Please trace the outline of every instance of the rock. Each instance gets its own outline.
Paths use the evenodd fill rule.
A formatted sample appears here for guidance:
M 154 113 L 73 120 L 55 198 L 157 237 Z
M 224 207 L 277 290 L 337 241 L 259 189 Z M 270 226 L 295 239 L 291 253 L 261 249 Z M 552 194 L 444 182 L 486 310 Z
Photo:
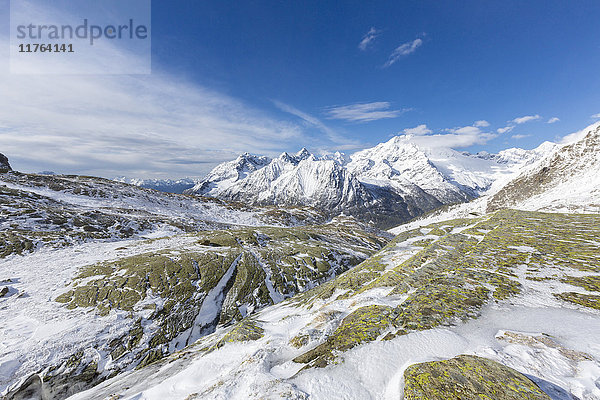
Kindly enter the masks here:
M 216 343 L 215 347 L 219 348 L 228 343 L 233 342 L 237 342 L 252 341 L 260 339 L 264 336 L 264 330 L 255 322 L 249 319 L 245 319 L 240 322 L 233 327 L 223 338 Z
M 0 298 L 1 298 L 8 294 L 9 290 L 9 288 L 7 287 L 5 287 L 0 290 Z
M 431 400 L 458 399 L 529 400 L 552 400 L 538 386 L 524 375 L 515 370 L 488 359 L 470 355 L 460 355 L 448 360 L 421 363 L 409 366 L 404 373 L 405 384 L 404 395 L 405 400 L 427 399 Z
M 12 169 L 9 163 L 9 161 L 7 157 L 1 153 L 0 154 L 0 172 L 5 172 L 12 171 Z
M 7 393 L 6 398 L 8 400 L 46 400 L 48 397 L 44 393 L 42 380 L 39 375 L 36 374 L 29 377 L 17 388 Z

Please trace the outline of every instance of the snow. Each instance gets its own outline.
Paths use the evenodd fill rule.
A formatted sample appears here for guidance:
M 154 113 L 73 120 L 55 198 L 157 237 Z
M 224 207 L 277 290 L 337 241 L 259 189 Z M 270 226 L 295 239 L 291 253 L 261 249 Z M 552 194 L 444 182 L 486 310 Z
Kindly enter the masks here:
M 126 399 L 184 399 L 192 393 L 199 393 L 203 399 L 226 399 L 275 398 L 278 393 L 288 393 L 289 398 L 303 398 L 307 394 L 313 399 L 401 399 L 403 383 L 402 378 L 404 370 L 413 363 L 445 359 L 461 354 L 473 354 L 492 359 L 541 379 L 549 387 L 557 386 L 565 389 L 582 399 L 600 399 L 600 389 L 595 384 L 600 374 L 600 365 L 594 361 L 576 362 L 565 357 L 553 347 L 532 347 L 522 344 L 509 343 L 496 337 L 500 331 L 545 332 L 566 348 L 587 353 L 596 358 L 600 358 L 600 346 L 597 341 L 597 333 L 600 329 L 600 319 L 588 313 L 574 310 L 548 307 L 494 306 L 487 307 L 480 318 L 450 328 L 439 328 L 398 337 L 390 341 L 374 342 L 360 346 L 344 353 L 342 362 L 322 369 L 316 368 L 298 372 L 299 366 L 290 360 L 301 352 L 290 347 L 286 343 L 310 317 L 310 312 L 291 309 L 283 304 L 266 309 L 259 317 L 266 331 L 265 338 L 255 342 L 228 345 L 207 355 L 190 360 L 168 363 L 160 371 L 143 381 L 134 374 L 107 382 L 92 390 L 73 396 L 71 400 L 100 398 L 108 393 L 119 393 Z M 111 387 L 111 391 L 102 391 L 106 387 Z
M 187 331 L 180 334 L 177 338 L 172 341 L 174 347 L 170 349 L 171 352 L 177 349 L 181 349 L 186 346 L 195 342 L 203 336 L 214 331 L 225 296 L 225 289 L 231 279 L 239 261 L 242 256 L 241 253 L 233 262 L 215 287 L 210 290 L 203 301 L 199 312 L 192 327 Z
M 63 304 L 53 301 L 57 296 L 66 291 L 80 267 L 104 261 L 116 260 L 124 254 L 116 248 L 127 246 L 127 255 L 133 255 L 173 247 L 193 244 L 197 239 L 191 236 L 178 237 L 151 241 L 141 240 L 134 240 L 106 243 L 90 243 L 59 249 L 43 249 L 25 256 L 13 256 L 0 260 L 0 279 L 11 279 L 10 286 L 18 291 L 19 295 L 15 295 L 2 299 L 0 310 L 0 381 L 0 393 L 6 390 L 9 385 L 14 383 L 14 375 L 21 376 L 37 371 L 40 365 L 51 365 L 68 356 L 78 349 L 85 347 L 92 347 L 97 340 L 107 337 L 116 337 L 124 333 L 131 321 L 126 312 L 113 312 L 104 318 L 86 309 L 67 310 Z

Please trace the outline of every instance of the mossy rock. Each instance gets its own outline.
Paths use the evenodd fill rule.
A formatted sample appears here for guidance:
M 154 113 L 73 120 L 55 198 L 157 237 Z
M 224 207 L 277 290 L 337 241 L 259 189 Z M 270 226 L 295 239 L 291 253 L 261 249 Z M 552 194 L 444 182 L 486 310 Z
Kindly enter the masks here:
M 404 400 L 444 400 L 448 399 L 475 400 L 485 399 L 490 400 L 552 400 L 538 386 L 524 375 L 513 369 L 488 359 L 470 355 L 461 355 L 448 360 L 429 362 L 411 365 L 405 370 L 404 375 L 405 382 L 404 395 Z
M 293 347 L 299 349 L 309 343 L 310 339 L 309 335 L 305 334 L 300 334 L 290 339 L 289 344 Z
M 329 364 L 335 357 L 335 353 L 348 350 L 362 343 L 374 341 L 386 330 L 393 327 L 398 314 L 396 310 L 392 307 L 379 305 L 371 305 L 362 307 L 354 311 L 344 318 L 339 326 L 332 335 L 328 337 L 326 341 L 315 348 L 295 358 L 293 362 L 308 364 L 315 367 L 323 367 Z
M 244 319 L 236 325 L 215 344 L 215 348 L 219 348 L 223 346 L 227 343 L 236 342 L 253 341 L 258 340 L 264 336 L 264 329 L 257 324 L 257 322 L 250 319 Z
M 566 293 L 554 294 L 556 298 L 575 304 L 595 309 L 600 311 L 600 295 L 595 295 L 585 294 L 573 292 L 564 292 Z
M 600 276 L 596 276 L 592 275 L 593 276 L 589 276 L 575 277 L 567 276 L 561 279 L 562 282 L 576 286 L 581 287 L 588 291 L 596 292 L 600 292 Z

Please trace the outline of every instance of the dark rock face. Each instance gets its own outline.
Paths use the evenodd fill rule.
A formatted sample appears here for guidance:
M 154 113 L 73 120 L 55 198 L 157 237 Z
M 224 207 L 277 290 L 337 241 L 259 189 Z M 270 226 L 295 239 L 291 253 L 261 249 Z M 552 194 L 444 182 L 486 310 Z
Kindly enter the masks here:
M 12 169 L 10 165 L 7 157 L 1 153 L 0 154 L 0 172 L 3 172 L 12 171 Z
M 404 373 L 405 381 L 404 398 L 408 400 L 419 399 L 473 399 L 486 398 L 500 400 L 548 400 L 552 399 L 533 382 L 524 375 L 515 370 L 488 359 L 467 355 L 462 355 L 449 360 L 430 362 L 412 365 Z

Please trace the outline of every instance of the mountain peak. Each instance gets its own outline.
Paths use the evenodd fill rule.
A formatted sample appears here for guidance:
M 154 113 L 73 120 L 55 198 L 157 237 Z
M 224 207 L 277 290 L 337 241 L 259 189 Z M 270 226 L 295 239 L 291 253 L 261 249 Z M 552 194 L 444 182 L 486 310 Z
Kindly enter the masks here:
M 297 153 L 296 154 L 296 158 L 299 158 L 297 159 L 302 160 L 307 158 L 312 154 L 304 147 Z
M 12 171 L 12 169 L 9 163 L 9 161 L 7 157 L 1 153 L 0 154 L 0 172 L 3 172 Z

